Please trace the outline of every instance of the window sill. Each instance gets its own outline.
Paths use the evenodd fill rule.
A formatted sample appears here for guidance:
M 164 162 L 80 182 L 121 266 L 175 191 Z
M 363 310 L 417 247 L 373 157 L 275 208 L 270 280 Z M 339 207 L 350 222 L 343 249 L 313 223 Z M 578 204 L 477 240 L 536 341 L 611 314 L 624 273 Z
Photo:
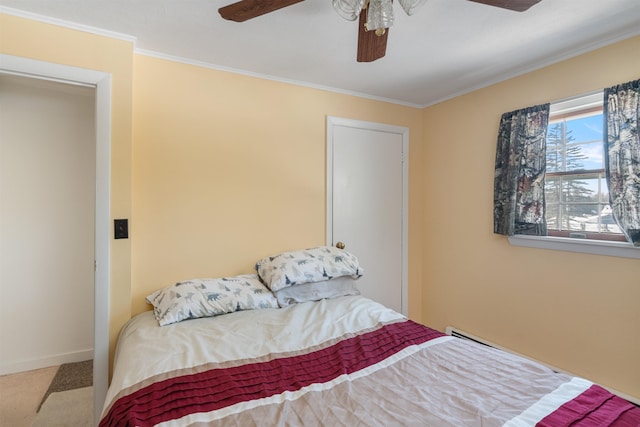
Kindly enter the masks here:
M 516 235 L 507 237 L 510 244 L 516 246 L 528 247 L 573 252 L 638 259 L 640 259 L 640 248 L 634 247 L 631 243 L 623 242 L 598 241 L 569 238 L 545 236 Z

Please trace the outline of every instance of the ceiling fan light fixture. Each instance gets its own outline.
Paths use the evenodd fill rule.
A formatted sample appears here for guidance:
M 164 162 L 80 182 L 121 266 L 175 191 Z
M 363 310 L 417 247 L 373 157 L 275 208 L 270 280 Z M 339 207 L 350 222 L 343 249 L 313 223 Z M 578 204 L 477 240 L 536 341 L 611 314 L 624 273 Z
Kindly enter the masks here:
M 375 31 L 382 29 L 390 28 L 393 24 L 394 18 L 393 13 L 392 0 L 370 0 L 367 13 L 367 18 L 366 27 L 367 31 Z
M 365 5 L 366 0 L 332 0 L 332 4 L 335 11 L 342 17 L 347 20 L 353 21 L 357 19 Z
M 422 8 L 427 1 L 428 0 L 398 0 L 402 8 L 406 13 L 407 15 L 411 16 L 421 8 Z
M 356 58 L 358 62 L 372 62 L 385 56 L 389 29 L 394 23 L 392 0 L 332 0 L 332 5 L 335 11 L 345 19 L 353 21 L 358 20 L 358 49 Z M 237 22 L 243 22 L 303 1 L 305 0 L 240 0 L 235 3 L 219 8 L 218 10 L 222 18 Z M 467 0 L 476 3 L 485 4 L 518 12 L 525 11 L 543 0 Z M 424 5 L 427 0 L 397 0 L 407 15 L 412 15 Z

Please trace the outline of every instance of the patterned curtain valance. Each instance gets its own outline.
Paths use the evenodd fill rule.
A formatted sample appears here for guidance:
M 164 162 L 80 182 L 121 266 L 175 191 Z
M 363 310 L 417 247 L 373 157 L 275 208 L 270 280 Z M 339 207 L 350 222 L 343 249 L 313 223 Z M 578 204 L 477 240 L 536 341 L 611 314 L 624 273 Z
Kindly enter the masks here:
M 640 139 L 638 125 L 640 113 L 640 79 L 605 89 L 604 94 L 604 106 L 605 128 L 604 143 L 605 165 L 610 201 L 614 217 L 628 240 L 636 246 L 640 246 Z
M 546 235 L 544 180 L 546 165 L 546 136 L 549 116 L 550 104 L 543 104 L 503 114 L 499 129 L 496 152 L 494 187 L 494 233 L 506 235 L 522 234 L 537 235 Z

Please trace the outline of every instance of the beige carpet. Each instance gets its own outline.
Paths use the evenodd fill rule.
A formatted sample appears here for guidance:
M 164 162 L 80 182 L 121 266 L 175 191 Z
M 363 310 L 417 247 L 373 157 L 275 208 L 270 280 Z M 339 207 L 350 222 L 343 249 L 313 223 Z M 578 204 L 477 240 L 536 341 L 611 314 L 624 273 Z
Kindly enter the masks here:
M 92 425 L 93 413 L 92 382 L 92 361 L 85 361 L 0 376 L 0 427 L 61 426 L 70 427 Z M 64 410 L 60 411 L 61 406 Z M 37 423 L 33 424 L 36 419 Z
M 31 426 L 41 402 L 43 396 L 55 375 L 58 369 L 58 365 L 53 367 L 45 368 L 0 376 L 0 426 L 5 427 L 27 427 Z
M 32 425 L 34 427 L 66 427 L 70 426 L 77 427 L 91 427 L 93 423 L 93 387 L 85 387 L 66 391 L 50 393 L 37 415 Z

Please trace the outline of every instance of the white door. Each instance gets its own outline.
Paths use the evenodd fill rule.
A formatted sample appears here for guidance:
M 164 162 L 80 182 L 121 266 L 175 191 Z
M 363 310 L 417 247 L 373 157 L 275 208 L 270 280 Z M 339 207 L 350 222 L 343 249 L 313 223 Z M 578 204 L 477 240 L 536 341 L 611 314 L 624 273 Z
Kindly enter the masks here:
M 327 245 L 334 245 L 341 241 L 346 245 L 345 249 L 357 256 L 364 271 L 364 276 L 357 281 L 361 294 L 407 315 L 407 226 L 407 166 L 404 158 L 408 148 L 408 128 L 330 117 L 327 122 Z

